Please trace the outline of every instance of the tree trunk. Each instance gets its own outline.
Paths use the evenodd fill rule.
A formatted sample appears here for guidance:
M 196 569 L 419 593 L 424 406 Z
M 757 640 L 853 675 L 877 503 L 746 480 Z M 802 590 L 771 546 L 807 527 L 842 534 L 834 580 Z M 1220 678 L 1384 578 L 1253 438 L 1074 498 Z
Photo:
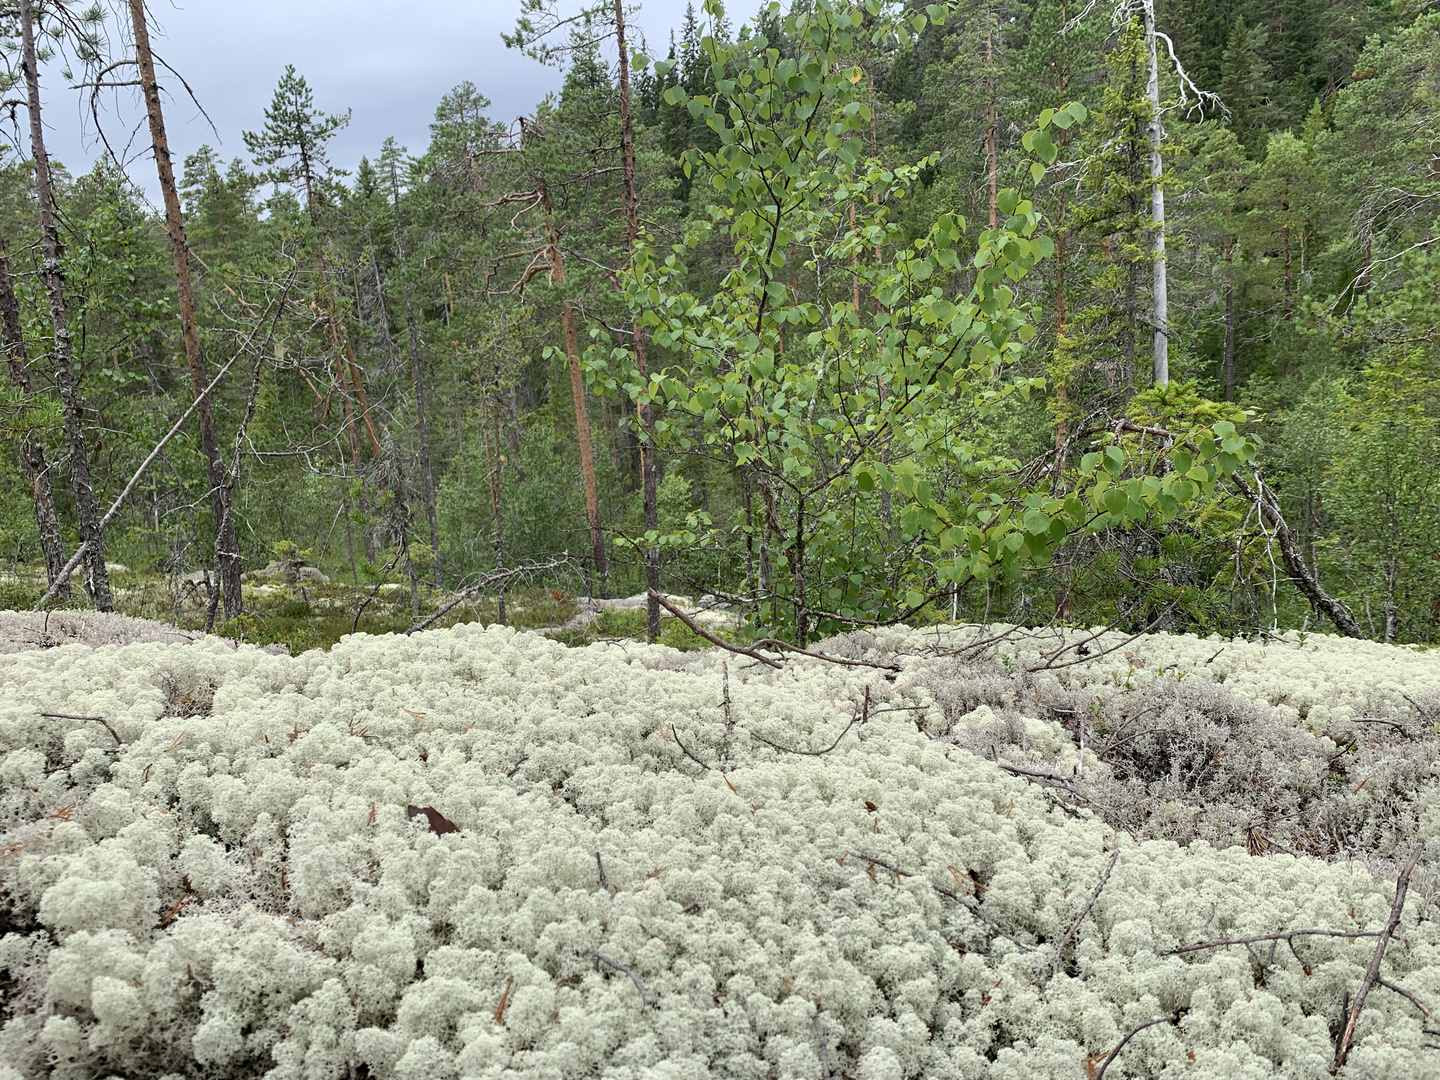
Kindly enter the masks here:
M 619 58 L 619 81 L 622 157 L 627 228 L 627 252 L 632 255 L 640 232 L 631 104 L 631 92 L 623 0 L 614 0 L 614 12 Z M 644 328 L 638 319 L 632 323 L 637 367 L 643 389 L 637 412 L 642 429 L 640 450 L 643 493 L 643 520 L 647 535 L 658 531 L 658 493 L 655 457 L 655 420 L 648 392 L 649 377 Z M 660 629 L 660 609 L 657 597 L 660 587 L 659 548 L 647 542 L 643 555 L 647 595 L 647 640 L 653 642 L 658 638 Z
M 128 0 L 135 43 L 136 61 L 143 91 L 177 283 L 182 338 L 194 396 L 199 400 L 196 416 L 216 530 L 216 565 L 222 591 L 224 619 L 230 620 L 242 613 L 241 562 L 226 468 L 221 457 L 212 409 L 204 391 L 209 382 L 201 352 L 184 220 L 176 184 L 148 32 L 144 0 Z
M 20 440 L 20 456 L 30 482 L 35 516 L 47 574 L 47 586 L 54 585 L 66 562 L 66 555 L 49 477 L 49 467 L 44 448 L 38 439 L 26 432 Z M 4 243 L 0 240 L 0 342 L 7 358 L 11 383 L 27 399 L 32 392 L 18 301 L 14 288 L 10 260 Z M 62 601 L 70 598 L 71 592 L 67 580 L 57 595 Z
M 1169 378 L 1168 343 L 1168 289 L 1165 232 L 1165 208 L 1162 182 L 1163 168 L 1161 150 L 1163 131 L 1161 122 L 1154 0 L 1144 0 L 1144 24 L 1147 54 L 1147 97 L 1152 111 L 1148 129 L 1150 155 L 1152 238 L 1153 283 L 1152 302 L 1154 338 L 1153 382 L 1167 387 Z
M 422 475 L 424 501 L 434 568 L 434 584 L 437 589 L 443 588 L 443 575 L 436 507 L 434 474 L 426 413 L 426 390 L 420 365 L 418 320 L 415 311 L 413 282 L 406 280 L 405 297 L 409 365 L 416 408 L 420 463 Z M 398 258 L 403 266 L 406 259 L 405 232 L 401 214 L 398 177 L 392 167 L 391 176 Z
M 78 530 L 86 549 L 87 582 L 94 607 L 100 611 L 113 611 L 113 601 L 105 563 L 103 531 L 99 521 L 75 373 L 73 349 L 64 289 L 61 243 L 56 220 L 54 184 L 44 140 L 34 22 L 33 0 L 19 0 L 23 57 L 43 256 L 43 276 L 53 327 L 56 382 L 64 412 L 64 431 L 70 456 L 69 472 L 76 505 Z
M 806 648 L 808 644 L 808 611 L 806 597 L 806 573 L 805 496 L 798 495 L 794 536 L 792 549 L 793 605 L 796 622 L 796 642 L 801 649 Z
M 1225 256 L 1227 265 L 1226 300 L 1223 370 L 1225 401 L 1231 402 L 1235 401 L 1235 366 L 1236 360 L 1234 298 L 1234 286 L 1233 279 L 1230 275 L 1233 264 L 1233 240 L 1226 242 Z
M 987 27 L 985 56 L 987 72 L 986 87 L 986 113 L 987 125 L 985 143 L 987 165 L 988 212 L 989 229 L 996 229 L 998 222 L 998 147 L 994 72 L 992 67 L 993 59 L 993 27 Z M 987 20 L 994 18 L 992 13 L 987 11 Z
M 561 303 L 562 323 L 576 421 L 588 525 L 595 571 L 601 596 L 605 596 L 608 573 L 608 562 L 598 505 L 598 490 L 583 376 L 580 366 L 580 356 L 573 306 L 566 297 Z M 564 263 L 552 203 L 543 185 L 538 189 L 542 207 L 545 212 L 548 236 L 548 256 L 553 284 L 563 292 L 565 281 Z
M 1065 260 L 1067 253 L 1067 233 L 1064 227 L 1064 200 L 1062 195 L 1057 221 L 1055 256 L 1056 274 L 1056 348 L 1063 361 L 1062 340 L 1068 327 L 1068 297 Z M 1058 450 L 1063 447 L 1068 437 L 1068 387 L 1065 373 L 1061 370 L 1055 389 L 1056 403 L 1055 445 Z M 1063 457 L 1057 459 L 1057 469 L 1064 469 Z
M 488 403 L 487 413 L 493 414 L 493 426 L 494 448 L 491 448 L 491 425 L 486 417 L 482 417 L 482 433 L 487 459 L 487 476 L 492 505 L 492 516 L 495 530 L 493 547 L 495 560 L 495 571 L 498 576 L 506 570 L 505 561 L 503 508 L 502 440 L 498 402 L 493 396 Z M 507 622 L 505 587 L 502 580 L 497 596 L 497 620 L 502 626 Z

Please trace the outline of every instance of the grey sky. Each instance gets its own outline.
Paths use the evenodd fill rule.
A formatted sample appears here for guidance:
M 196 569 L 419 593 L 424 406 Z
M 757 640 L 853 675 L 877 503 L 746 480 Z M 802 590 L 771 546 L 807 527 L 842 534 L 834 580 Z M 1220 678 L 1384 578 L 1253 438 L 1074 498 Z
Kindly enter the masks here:
M 215 145 L 224 159 L 245 155 L 240 131 L 257 129 L 284 65 L 292 62 L 313 88 L 317 107 L 330 113 L 353 109 L 351 124 L 332 144 L 332 162 L 351 169 L 363 154 L 374 155 L 389 134 L 416 154 L 428 143 L 428 125 L 441 95 L 468 78 L 493 102 L 492 116 L 506 120 L 531 110 L 546 93 L 559 87 L 561 75 L 504 46 L 499 33 L 513 27 L 520 0 L 149 0 L 158 32 L 152 30 L 155 51 L 185 77 L 219 130 L 219 140 L 184 95 L 166 98 L 167 126 L 177 162 L 204 142 Z M 75 174 L 83 173 L 101 152 L 82 104 L 53 67 L 43 85 L 53 153 Z M 657 53 L 665 52 L 670 28 L 679 26 L 688 0 L 644 0 L 633 19 Z M 127 100 L 106 118 L 106 135 L 123 141 L 141 111 Z M 129 171 L 148 190 L 155 191 L 153 166 L 143 157 Z M 578 0 L 562 0 L 562 11 L 578 8 Z M 136 150 L 149 141 L 137 139 Z

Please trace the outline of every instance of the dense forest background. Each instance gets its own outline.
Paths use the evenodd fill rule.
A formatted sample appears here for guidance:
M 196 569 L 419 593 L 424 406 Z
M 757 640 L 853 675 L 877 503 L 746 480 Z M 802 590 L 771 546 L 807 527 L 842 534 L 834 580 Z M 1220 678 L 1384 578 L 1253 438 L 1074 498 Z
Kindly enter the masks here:
M 225 574 L 304 560 L 357 588 L 398 582 L 416 613 L 463 587 L 624 596 L 651 587 L 730 600 L 750 614 L 756 632 L 805 638 L 870 621 L 962 618 L 1237 633 L 1277 626 L 1335 628 L 1295 580 L 1301 570 L 1376 640 L 1440 641 L 1440 220 L 1440 13 L 1392 0 L 1156 0 L 1162 169 L 1151 168 L 1145 5 L 1055 0 L 971 1 L 846 46 L 848 136 L 864 149 L 848 200 L 765 256 L 785 268 L 765 280 L 778 310 L 883 313 L 886 285 L 867 275 L 946 221 L 962 257 L 933 280 L 965 294 L 977 272 L 969 256 L 1014 214 L 1036 213 L 1039 254 L 1005 299 L 1023 318 L 1006 376 L 1024 389 L 958 405 L 936 454 L 915 447 L 930 436 L 890 428 L 874 442 L 877 472 L 844 497 L 814 495 L 793 452 L 749 458 L 724 436 L 725 410 L 702 390 L 734 373 L 679 322 L 724 306 L 749 266 L 736 241 L 740 186 L 721 166 L 735 133 L 708 108 L 762 36 L 776 66 L 810 47 L 776 11 L 694 11 L 673 31 L 603 3 L 586 19 L 518 0 L 515 45 L 565 69 L 563 90 L 523 118 L 491 116 L 481 72 L 437 102 L 428 148 L 381 144 L 350 173 L 332 165 L 325 146 L 348 116 L 322 113 L 300 71 L 289 70 L 234 161 L 205 148 L 177 163 L 202 379 L 184 340 L 167 219 L 111 160 L 53 180 L 53 251 L 24 107 L 0 173 L 1 303 L 12 383 L 0 401 L 0 553 L 14 575 L 1 602 L 38 601 L 47 559 L 40 487 L 51 492 L 64 563 L 97 513 L 111 504 L 211 379 L 209 436 L 193 410 L 104 528 L 104 558 L 134 574 L 195 585 L 215 626 L 243 627 L 245 599 Z M 1012 476 L 1061 500 L 1119 422 L 1156 431 L 1240 414 L 1240 432 L 1259 448 L 1242 489 L 1220 482 L 1167 515 L 1117 514 L 1009 573 L 941 574 L 922 519 L 890 504 L 919 483 L 962 503 L 985 477 Z M 75 84 L 126 81 L 106 66 L 133 57 L 134 29 L 52 0 L 6 15 L 12 96 L 25 96 L 25 31 L 71 56 Z M 847 415 L 848 396 L 782 388 L 764 402 L 779 437 Z M 1155 187 L 1163 190 L 1169 385 L 1153 387 Z M 755 339 L 781 367 L 824 351 L 799 314 Z M 86 556 L 68 603 L 108 605 L 103 565 Z M 1076 121 L 1035 138 L 1036 116 L 1073 102 Z M 93 89 L 46 84 L 45 108 Z M 865 29 L 892 10 L 876 2 L 855 15 Z M 635 50 L 671 64 L 627 63 Z

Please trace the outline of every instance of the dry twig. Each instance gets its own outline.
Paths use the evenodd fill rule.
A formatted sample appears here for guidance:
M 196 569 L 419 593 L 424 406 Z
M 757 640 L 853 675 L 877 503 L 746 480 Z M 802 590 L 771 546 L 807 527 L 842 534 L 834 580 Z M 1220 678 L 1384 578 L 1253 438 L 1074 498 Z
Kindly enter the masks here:
M 1086 903 L 1063 937 L 1056 952 L 1052 967 L 1052 977 L 1058 975 L 1062 962 L 1064 951 L 1086 917 L 1094 906 L 1107 883 L 1121 853 L 1116 849 L 1099 882 Z
M 1020 940 L 1001 928 L 990 915 L 960 893 L 932 882 L 931 887 L 938 893 L 958 903 L 980 921 L 988 925 L 997 933 L 1025 951 L 1033 951 L 1034 946 Z M 856 851 L 849 851 L 848 855 L 882 867 L 901 877 L 916 877 L 914 873 L 878 858 Z
M 1178 1010 L 1170 1014 L 1147 1021 L 1128 1031 L 1106 1057 L 1095 1074 L 1095 1080 L 1101 1080 L 1110 1065 L 1129 1041 L 1140 1032 L 1150 1027 L 1163 1023 L 1178 1023 L 1181 1014 Z
M 117 744 L 123 745 L 123 741 L 110 723 L 102 716 L 85 716 L 60 713 L 42 712 L 38 714 L 43 718 L 66 719 L 100 723 L 112 736 Z
M 631 969 L 604 955 L 593 949 L 588 949 L 587 953 L 611 967 L 628 975 L 639 993 L 644 1004 L 653 1005 L 654 1001 L 637 975 Z

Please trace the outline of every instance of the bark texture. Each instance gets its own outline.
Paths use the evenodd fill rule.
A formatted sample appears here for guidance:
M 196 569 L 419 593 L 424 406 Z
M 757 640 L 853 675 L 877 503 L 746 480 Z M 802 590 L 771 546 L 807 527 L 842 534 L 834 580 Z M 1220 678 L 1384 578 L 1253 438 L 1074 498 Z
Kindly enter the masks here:
M 631 93 L 624 7 L 624 0 L 613 0 L 619 59 L 619 79 L 623 169 L 627 228 L 627 252 L 633 253 L 640 230 L 631 102 Z M 644 528 L 648 534 L 658 530 L 658 493 L 655 456 L 655 424 L 653 406 L 646 396 L 637 406 L 637 416 L 642 432 L 640 444 Z M 643 554 L 647 596 L 647 641 L 658 639 L 660 626 L 660 608 L 657 597 L 660 589 L 658 548 L 647 544 Z M 643 384 L 648 385 L 649 376 L 644 328 L 637 319 L 633 324 L 634 345 L 637 367 Z
M 217 531 L 215 558 L 225 620 L 235 619 L 242 611 L 241 576 L 242 565 L 231 502 L 232 494 L 228 473 L 222 458 L 213 414 L 206 390 L 208 379 L 201 349 L 184 219 L 178 194 L 149 37 L 144 0 L 129 0 L 137 66 L 146 108 L 176 279 L 183 344 L 194 396 L 198 403 L 195 414 L 210 492 L 211 508 Z
M 31 488 L 34 511 L 47 574 L 47 585 L 54 586 L 67 560 L 49 476 L 49 465 L 43 444 L 28 432 L 20 441 L 19 451 Z M 0 240 L 0 343 L 6 356 L 11 383 L 28 398 L 33 393 L 17 298 L 14 288 L 8 251 Z M 63 601 L 70 598 L 68 581 L 62 583 L 58 595 Z
M 63 252 L 56 219 L 54 182 L 45 142 L 39 85 L 34 0 L 18 0 L 22 40 L 22 62 L 27 96 L 32 157 L 35 171 L 43 260 L 43 279 L 53 327 L 53 358 L 56 384 L 64 412 L 64 432 L 70 457 L 69 472 L 76 509 L 78 530 L 84 546 L 85 582 L 96 610 L 113 611 L 113 601 L 105 562 L 103 530 L 99 519 L 75 371 L 75 361 L 64 287 L 62 260 Z

